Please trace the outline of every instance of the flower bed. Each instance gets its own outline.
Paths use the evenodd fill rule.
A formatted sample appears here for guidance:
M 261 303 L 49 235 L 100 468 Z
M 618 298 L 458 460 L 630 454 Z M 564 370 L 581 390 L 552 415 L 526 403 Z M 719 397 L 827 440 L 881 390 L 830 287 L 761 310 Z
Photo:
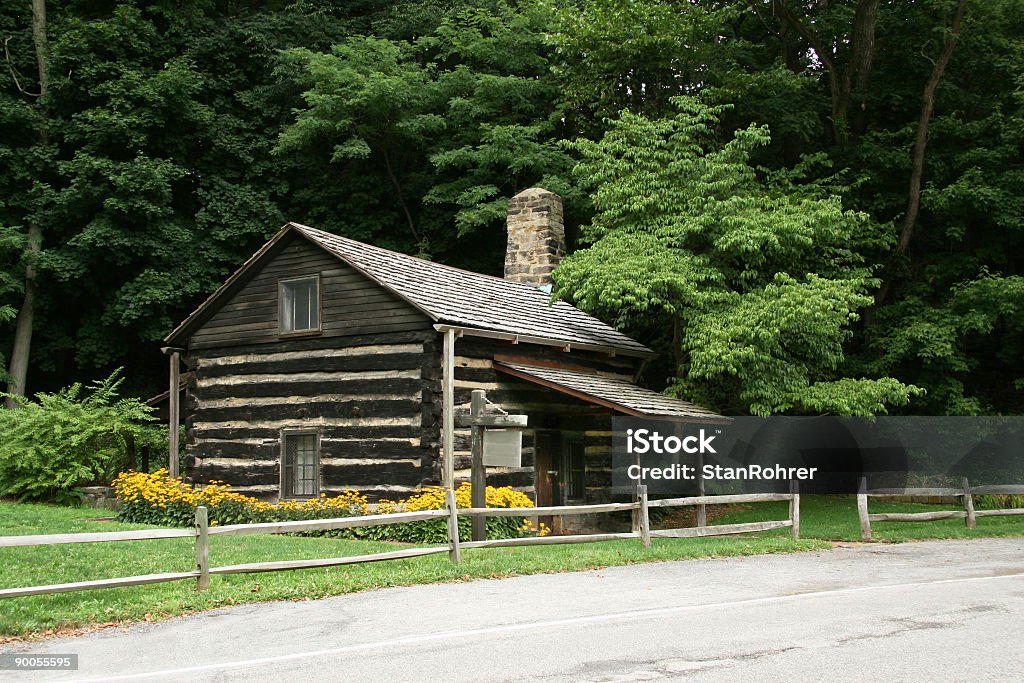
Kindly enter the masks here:
M 167 476 L 166 469 L 154 473 L 124 472 L 115 479 L 114 486 L 121 508 L 117 518 L 125 522 L 184 527 L 193 525 L 195 507 L 206 506 L 211 525 L 238 524 L 327 518 L 437 509 L 444 508 L 444 488 L 428 487 L 418 494 L 402 500 L 381 500 L 372 508 L 364 495 L 348 489 L 336 496 L 270 503 L 233 491 L 230 485 L 221 482 L 195 487 Z M 319 532 L 314 534 L 415 543 L 442 543 L 447 541 L 447 527 L 443 519 L 411 523 Z M 543 525 L 538 526 L 520 517 L 489 518 L 487 525 L 489 538 L 512 538 L 535 534 L 545 535 L 549 530 Z M 486 487 L 486 507 L 530 509 L 534 504 L 526 495 L 509 487 Z M 456 490 L 456 505 L 461 508 L 471 507 L 471 486 L 465 483 Z M 460 537 L 469 540 L 471 520 L 464 518 L 459 520 Z

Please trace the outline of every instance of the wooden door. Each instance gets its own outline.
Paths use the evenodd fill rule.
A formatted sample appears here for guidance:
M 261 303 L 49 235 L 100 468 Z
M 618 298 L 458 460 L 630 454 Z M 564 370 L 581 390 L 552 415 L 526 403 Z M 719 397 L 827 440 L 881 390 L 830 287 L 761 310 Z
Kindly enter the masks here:
M 559 435 L 555 432 L 536 432 L 535 438 L 536 506 L 541 507 L 562 505 L 562 488 L 559 468 L 561 464 L 561 460 L 559 448 L 560 442 Z M 538 519 L 550 528 L 554 534 L 561 533 L 561 516 L 543 516 Z

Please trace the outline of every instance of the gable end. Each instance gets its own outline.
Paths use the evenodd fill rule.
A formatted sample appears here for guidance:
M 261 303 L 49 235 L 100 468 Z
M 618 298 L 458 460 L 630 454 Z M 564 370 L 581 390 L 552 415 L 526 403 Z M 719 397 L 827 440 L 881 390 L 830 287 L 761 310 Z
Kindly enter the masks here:
M 189 349 L 281 342 L 295 336 L 281 333 L 279 318 L 279 283 L 283 280 L 318 275 L 320 284 L 321 330 L 308 336 L 343 337 L 431 329 L 431 320 L 423 313 L 337 257 L 293 232 L 277 237 L 256 262 L 251 261 L 234 278 L 167 339 L 187 339 Z

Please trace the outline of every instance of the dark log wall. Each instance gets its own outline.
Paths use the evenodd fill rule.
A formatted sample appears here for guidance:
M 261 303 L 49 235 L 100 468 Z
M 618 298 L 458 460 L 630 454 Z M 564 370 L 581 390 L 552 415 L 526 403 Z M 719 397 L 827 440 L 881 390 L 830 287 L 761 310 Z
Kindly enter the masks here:
M 360 489 L 372 499 L 405 497 L 432 478 L 436 438 L 430 398 L 438 336 L 427 317 L 337 259 L 297 237 L 276 254 L 191 337 L 186 363 L 195 371 L 186 402 L 186 474 L 195 483 L 224 480 L 241 492 L 273 500 L 279 496 L 282 430 L 316 430 L 320 436 L 321 492 L 331 495 L 347 488 Z M 320 273 L 323 333 L 319 336 L 282 338 L 278 334 L 277 279 Z
M 550 432 L 563 447 L 572 442 L 583 443 L 585 450 L 586 482 L 586 502 L 601 502 L 609 499 L 611 484 L 611 411 L 607 409 L 502 373 L 494 369 L 492 359 L 496 356 L 582 367 L 630 380 L 636 366 L 636 359 L 578 351 L 564 352 L 549 347 L 465 337 L 457 340 L 455 347 L 455 401 L 457 414 L 468 414 L 472 389 L 486 390 L 488 399 L 510 414 L 529 414 L 530 428 L 524 435 L 522 468 L 501 470 L 489 469 L 488 485 L 509 485 L 535 496 L 534 446 L 537 431 Z M 469 429 L 456 429 L 456 479 L 468 481 L 470 474 Z
M 424 405 L 432 428 L 429 404 L 424 404 L 424 391 L 433 369 L 423 360 L 435 344 L 435 331 L 286 342 L 249 347 L 194 352 L 189 359 L 196 372 L 187 403 L 186 469 L 195 482 L 226 481 L 242 492 L 273 499 L 278 497 L 283 430 L 312 429 L 320 434 L 321 491 L 331 496 L 344 489 L 359 489 L 374 499 L 405 497 L 431 478 L 434 450 L 433 429 L 424 429 Z

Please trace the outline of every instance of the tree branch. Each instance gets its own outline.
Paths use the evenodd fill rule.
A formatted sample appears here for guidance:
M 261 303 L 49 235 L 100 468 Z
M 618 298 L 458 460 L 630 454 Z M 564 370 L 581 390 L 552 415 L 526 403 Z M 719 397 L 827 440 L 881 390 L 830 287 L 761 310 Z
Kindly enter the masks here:
M 825 50 L 818 38 L 789 7 L 784 0 L 772 0 L 772 9 L 779 17 L 793 28 L 808 44 L 818 57 L 825 69 L 828 78 L 833 112 L 833 131 L 839 141 L 846 139 L 843 130 L 845 124 L 840 119 L 844 117 L 845 113 L 842 109 L 842 88 L 840 75 L 830 51 Z M 754 5 L 754 0 L 747 0 L 750 5 Z
M 830 52 L 825 50 L 818 39 L 789 7 L 784 0 L 773 0 L 773 10 L 778 11 L 785 20 L 797 31 L 799 35 L 805 39 L 818 56 L 821 61 L 830 74 L 834 75 L 836 71 L 835 65 Z
M 404 199 L 401 187 L 393 171 L 389 156 L 387 150 L 383 148 L 383 156 L 387 173 L 390 180 L 396 192 L 396 196 L 407 221 L 408 226 L 418 244 L 422 243 L 422 239 L 415 226 L 415 223 Z
M 37 93 L 26 91 L 22 86 L 19 79 L 17 70 L 14 67 L 10 56 L 8 44 L 12 37 L 7 37 L 4 41 L 4 56 L 9 72 L 18 91 L 24 95 L 37 98 L 42 97 L 43 92 Z

